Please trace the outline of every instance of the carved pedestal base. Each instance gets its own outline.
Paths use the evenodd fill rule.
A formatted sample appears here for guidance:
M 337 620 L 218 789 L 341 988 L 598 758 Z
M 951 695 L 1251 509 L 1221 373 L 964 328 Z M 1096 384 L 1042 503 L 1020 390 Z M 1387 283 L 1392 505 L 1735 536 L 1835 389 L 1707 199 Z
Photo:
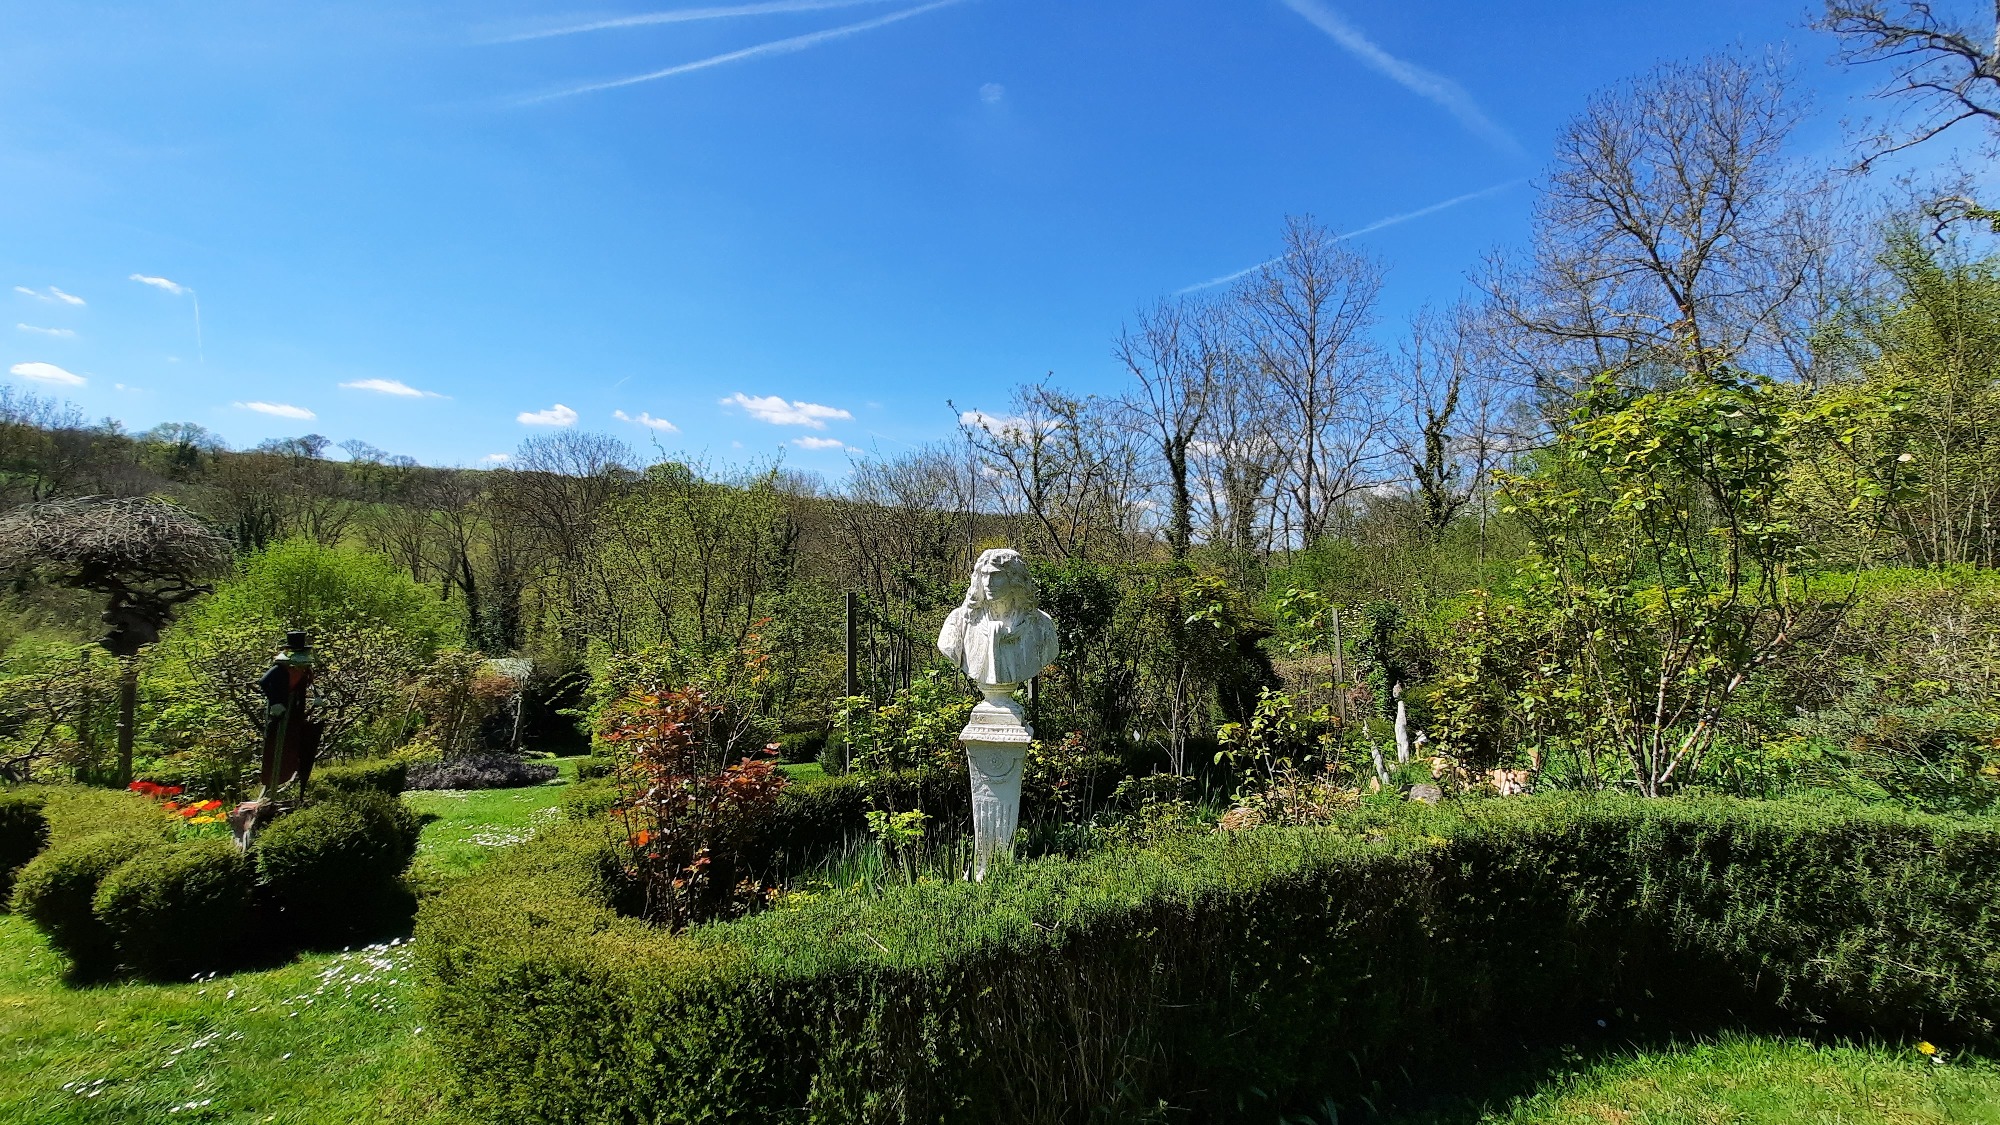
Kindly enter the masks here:
M 961 738 L 966 750 L 970 777 L 975 844 L 972 878 L 982 881 L 994 856 L 1010 857 L 1019 814 L 1022 778 L 1032 732 L 1012 694 L 1017 685 L 979 685 L 985 699 L 975 706 Z

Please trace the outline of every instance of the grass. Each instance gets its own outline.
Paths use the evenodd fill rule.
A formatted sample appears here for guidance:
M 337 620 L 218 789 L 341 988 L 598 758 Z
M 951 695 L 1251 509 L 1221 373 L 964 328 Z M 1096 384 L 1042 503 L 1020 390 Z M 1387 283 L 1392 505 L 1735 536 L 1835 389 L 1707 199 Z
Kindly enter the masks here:
M 1534 1090 L 1494 1106 L 1472 1106 L 1398 1119 L 1400 1125 L 1983 1125 L 2000 1122 L 2000 1065 L 1989 1059 L 1943 1055 L 1937 1063 L 1911 1045 L 1821 1044 L 1795 1039 L 1728 1034 L 1717 1039 L 1664 1049 L 1630 1051 L 1590 1061 L 1571 1056 L 1542 1077 Z
M 279 968 L 174 985 L 127 983 L 78 989 L 63 982 L 64 961 L 22 919 L 0 914 L 0 1125 L 75 1125 L 133 1122 L 321 1123 L 335 1121 L 404 1121 L 443 1125 L 451 1119 L 438 1105 L 414 1002 L 408 946 L 400 939 L 342 953 L 304 955 Z M 410 793 L 411 806 L 433 817 L 425 828 L 412 878 L 421 886 L 467 875 L 498 848 L 525 838 L 555 807 L 563 781 L 525 789 Z

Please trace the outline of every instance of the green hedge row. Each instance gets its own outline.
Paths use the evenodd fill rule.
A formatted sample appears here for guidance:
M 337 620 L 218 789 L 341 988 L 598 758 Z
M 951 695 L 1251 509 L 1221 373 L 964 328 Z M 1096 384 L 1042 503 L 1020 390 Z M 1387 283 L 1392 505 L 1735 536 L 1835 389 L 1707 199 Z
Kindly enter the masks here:
M 1258 1119 L 1399 1083 L 1430 1061 L 1463 1060 L 1485 1043 L 1573 1035 L 1598 1017 L 1698 1022 L 1773 1017 L 1953 1040 L 1991 1039 L 2000 1019 L 2000 830 L 1995 825 L 1745 803 L 1532 799 L 1381 816 L 1334 829 L 1256 831 L 1180 841 L 1156 850 L 1017 864 L 984 883 L 921 884 L 873 898 L 829 896 L 674 938 L 623 915 L 616 849 L 600 825 L 577 824 L 502 858 L 421 911 L 417 947 L 428 970 L 428 1020 L 472 1110 L 495 1119 L 543 1122 L 1065 1121 L 1136 1118 L 1170 1110 L 1191 1120 Z
M 321 766 L 313 772 L 311 783 L 315 797 L 338 793 L 373 791 L 395 796 L 401 794 L 406 786 L 409 769 L 408 762 L 393 760 L 364 760 L 355 762 Z
M 0 903 L 10 894 L 16 870 L 28 862 L 46 846 L 50 833 L 49 822 L 45 811 L 46 799 L 42 794 L 29 792 L 0 792 Z
M 84 978 L 104 977 L 123 967 L 154 978 L 173 978 L 194 971 L 237 967 L 247 955 L 331 944 L 381 924 L 392 911 L 408 904 L 400 877 L 414 853 L 420 821 L 398 797 L 368 788 L 339 793 L 282 818 L 262 833 L 247 857 L 228 838 L 210 837 L 172 842 L 173 822 L 152 802 L 133 794 L 52 793 L 48 798 L 51 843 L 21 869 L 12 891 L 11 907 L 38 928 Z

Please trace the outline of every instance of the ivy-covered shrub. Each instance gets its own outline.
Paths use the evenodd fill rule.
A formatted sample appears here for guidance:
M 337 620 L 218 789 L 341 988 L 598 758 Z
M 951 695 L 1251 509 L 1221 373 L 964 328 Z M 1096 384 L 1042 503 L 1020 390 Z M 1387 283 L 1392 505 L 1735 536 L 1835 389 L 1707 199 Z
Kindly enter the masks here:
M 480 754 L 454 758 L 413 768 L 409 772 L 406 788 L 410 790 L 459 790 L 521 787 L 542 784 L 554 779 L 560 771 L 555 765 L 538 762 L 528 762 L 513 756 L 497 754 Z
M 141 853 L 166 846 L 164 837 L 139 833 L 113 831 L 62 842 L 41 853 L 17 874 L 11 907 L 46 936 L 53 947 L 67 956 L 81 976 L 98 975 L 114 967 L 115 935 L 94 913 L 95 897 L 106 877 Z
M 257 838 L 255 869 L 277 913 L 277 924 L 288 937 L 306 944 L 324 944 L 371 925 L 399 904 L 400 878 L 414 854 L 421 825 L 415 813 L 398 798 L 373 790 L 357 790 L 300 810 L 278 820 Z
M 16 870 L 30 861 L 46 846 L 49 836 L 49 825 L 44 809 L 46 799 L 38 793 L 0 792 L 0 903 L 9 897 Z
M 1194 1120 L 1267 1120 L 1332 1099 L 1351 1107 L 1445 1059 L 1461 1066 L 1487 1044 L 1556 1039 L 1603 1020 L 1621 1029 L 1775 1019 L 1959 1042 L 1992 1042 L 2000 1012 L 2000 824 L 1738 802 L 1528 798 L 1461 811 L 1365 809 L 1340 826 L 1177 837 L 1160 847 L 1006 865 L 983 883 L 919 883 L 871 896 L 823 896 L 673 938 L 626 915 L 621 840 L 594 824 L 550 831 L 424 907 L 417 947 L 430 975 L 427 1021 L 472 1110 L 495 1119 L 535 1122 L 748 1120 L 1049 1121 L 1132 1118 L 1168 1105 Z
M 119 962 L 154 979 L 179 978 L 191 972 L 229 967 L 239 952 L 250 913 L 256 879 L 250 862 L 228 839 L 206 838 L 144 850 L 112 871 L 100 884 L 93 898 L 93 911 L 114 944 Z
M 406 762 L 395 760 L 365 760 L 324 766 L 314 770 L 311 782 L 315 797 L 369 790 L 397 796 L 405 789 L 410 768 Z

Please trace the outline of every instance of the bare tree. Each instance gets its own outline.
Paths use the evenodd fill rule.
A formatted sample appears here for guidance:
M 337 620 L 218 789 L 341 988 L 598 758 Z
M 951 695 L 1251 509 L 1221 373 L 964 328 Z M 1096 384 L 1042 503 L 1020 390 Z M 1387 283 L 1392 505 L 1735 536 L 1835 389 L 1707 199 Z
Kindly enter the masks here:
M 155 499 L 88 497 L 26 505 L 0 518 L 0 569 L 105 595 L 107 632 L 98 642 L 120 662 L 120 704 L 117 741 L 120 783 L 131 781 L 138 651 L 154 642 L 180 605 L 211 588 L 202 581 L 224 571 L 232 557 L 229 541 L 196 516 L 172 503 Z
M 1481 281 L 1507 334 L 1507 359 L 1522 381 L 1537 388 L 1559 412 L 1578 382 L 1603 373 L 1646 384 L 1676 372 L 1704 373 L 1719 363 L 1784 366 L 1789 357 L 1776 343 L 1823 310 L 1799 308 L 1833 290 L 1822 282 L 1838 234 L 1808 213 L 1829 190 L 1824 177 L 1788 159 L 1783 146 L 1802 113 L 1781 69 L 1726 54 L 1690 63 L 1671 63 L 1596 95 L 1558 138 L 1553 168 L 1535 209 L 1533 246 L 1525 269 L 1495 260 Z
M 1466 427 L 1479 388 L 1468 386 L 1477 379 L 1470 351 L 1471 312 L 1462 306 L 1441 317 L 1426 310 L 1414 317 L 1396 369 L 1402 415 L 1389 427 L 1389 441 L 1416 492 L 1421 530 L 1432 539 L 1443 533 L 1472 499 L 1478 483 L 1480 445 Z
M 1380 456 L 1377 439 L 1380 427 L 1374 382 L 1379 366 L 1366 334 L 1373 325 L 1383 272 L 1375 260 L 1343 247 L 1334 235 L 1305 216 L 1287 219 L 1282 254 L 1254 272 L 1236 292 L 1237 315 L 1242 346 L 1269 385 L 1275 423 L 1287 451 L 1283 489 L 1300 539 L 1307 546 L 1326 534 L 1343 500 L 1367 484 L 1368 465 Z
M 1847 64 L 1889 63 L 1895 74 L 1877 96 L 1898 101 L 1914 112 L 1915 119 L 1894 123 L 1865 141 L 1862 169 L 1890 154 L 1925 142 L 1964 122 L 1983 123 L 1989 128 L 1988 153 L 2000 146 L 2000 0 L 1993 5 L 1991 30 L 1941 19 L 1927 0 L 1907 0 L 1898 4 L 1827 0 L 1824 13 L 1815 26 L 1840 38 L 1840 59 Z
M 1167 539 L 1175 559 L 1186 557 L 1193 537 L 1193 495 L 1190 484 L 1192 449 L 1204 426 L 1219 375 L 1229 362 L 1229 343 L 1219 310 L 1209 304 L 1186 301 L 1162 301 L 1139 316 L 1137 329 L 1123 329 L 1113 351 L 1137 384 L 1123 401 L 1125 417 L 1152 444 L 1165 475 L 1168 504 Z
M 1274 433 L 1275 408 L 1266 384 L 1255 367 L 1239 350 L 1221 352 L 1222 364 L 1216 371 L 1200 435 L 1190 447 L 1196 477 L 1201 485 L 1210 541 L 1225 547 L 1243 559 L 1269 544 L 1268 536 L 1260 538 L 1260 525 L 1268 529 L 1272 509 L 1270 490 L 1284 460 L 1283 448 Z
M 1003 488 L 997 494 L 1016 505 L 1030 532 L 1054 557 L 1084 559 L 1111 555 L 1134 530 L 1133 520 L 1141 488 L 1140 459 L 1115 417 L 1115 406 L 1093 396 L 1075 397 L 1044 382 L 1017 388 L 1005 417 L 974 410 L 960 413 L 961 431 Z

